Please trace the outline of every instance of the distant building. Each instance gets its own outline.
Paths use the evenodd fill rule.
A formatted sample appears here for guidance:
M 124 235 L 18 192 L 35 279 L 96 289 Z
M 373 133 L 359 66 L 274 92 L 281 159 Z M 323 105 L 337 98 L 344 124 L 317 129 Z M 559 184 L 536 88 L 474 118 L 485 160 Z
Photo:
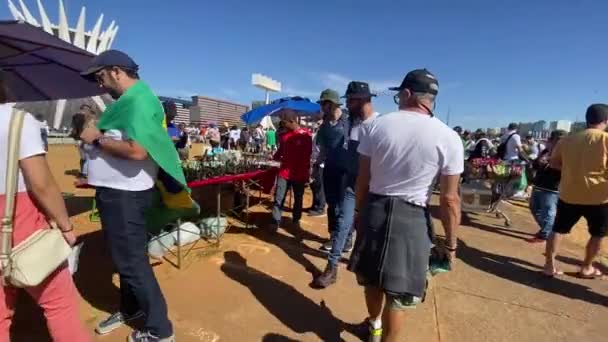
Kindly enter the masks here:
M 533 127 L 533 123 L 524 123 L 520 122 L 518 131 L 519 135 L 524 136 L 531 135 Z
M 203 96 L 192 96 L 192 105 L 190 108 L 190 122 L 197 125 L 206 124 L 210 122 L 214 122 L 220 125 L 227 123 L 230 125 L 242 125 L 243 123 L 240 118 L 242 114 L 248 111 L 249 107 L 245 105 L 218 99 L 211 98 Z
M 168 101 L 175 104 L 177 114 L 174 120 L 174 123 L 183 123 L 189 126 L 190 122 L 190 109 L 192 105 L 192 102 L 188 100 L 177 98 L 158 96 L 162 103 Z
M 539 121 L 538 121 L 532 124 L 532 131 L 535 132 L 541 132 L 549 130 L 549 123 L 543 120 Z
M 567 120 L 557 120 L 559 121 L 555 121 L 551 122 L 550 127 L 550 129 L 551 131 L 556 130 L 563 130 L 567 132 L 570 132 L 571 130 L 572 122 Z
M 571 126 L 571 131 L 569 132 L 573 133 L 581 131 L 586 129 L 586 122 L 574 122 Z

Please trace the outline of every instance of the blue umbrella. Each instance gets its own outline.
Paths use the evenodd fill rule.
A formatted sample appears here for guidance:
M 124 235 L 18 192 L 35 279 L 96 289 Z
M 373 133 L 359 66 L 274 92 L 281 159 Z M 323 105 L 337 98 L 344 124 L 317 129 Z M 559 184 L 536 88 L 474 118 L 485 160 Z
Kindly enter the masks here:
M 319 104 L 311 102 L 309 99 L 300 97 L 287 97 L 285 98 L 278 99 L 267 105 L 262 106 L 245 113 L 241 116 L 241 120 L 245 122 L 248 125 L 254 124 L 261 121 L 265 117 L 271 115 L 278 115 L 282 110 L 289 109 L 296 111 L 300 116 L 311 116 L 320 112 L 320 108 Z
M 0 68 L 3 72 L 4 82 L 8 89 L 8 102 L 43 101 L 61 99 L 81 98 L 98 95 L 105 93 L 96 83 L 87 81 L 80 76 L 80 72 L 85 69 L 87 65 L 94 56 L 88 52 L 70 44 L 48 33 L 37 27 L 21 21 L 0 21 Z

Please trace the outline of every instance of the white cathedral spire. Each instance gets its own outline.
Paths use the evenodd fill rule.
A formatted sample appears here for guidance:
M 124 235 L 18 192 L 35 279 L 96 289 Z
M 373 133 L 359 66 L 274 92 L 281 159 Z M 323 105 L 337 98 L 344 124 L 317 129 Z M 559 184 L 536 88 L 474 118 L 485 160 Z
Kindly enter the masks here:
M 69 25 L 67 20 L 67 16 L 65 10 L 64 3 L 63 5 L 63 0 L 59 0 L 59 38 L 60 38 L 65 41 L 71 43 L 71 41 L 69 31 Z
M 53 34 L 52 25 L 44 8 L 41 2 L 41 0 L 37 0 L 38 7 L 40 14 L 42 25 L 43 30 L 47 32 L 48 33 Z
M 75 36 L 73 44 L 78 47 L 84 49 L 85 47 L 85 26 L 86 8 L 83 6 L 77 23 Z
M 25 17 L 20 12 L 11 0 L 8 0 L 8 3 L 9 9 L 15 20 L 21 20 L 25 21 Z
M 24 0 L 19 0 L 19 2 L 21 9 L 26 21 L 31 24 L 35 26 L 40 26 L 38 22 L 33 16 L 23 1 Z
M 105 15 L 101 14 L 96 23 L 93 29 L 90 34 L 90 37 L 86 50 L 92 53 L 97 53 L 98 40 L 99 38 L 100 31 L 104 16 Z

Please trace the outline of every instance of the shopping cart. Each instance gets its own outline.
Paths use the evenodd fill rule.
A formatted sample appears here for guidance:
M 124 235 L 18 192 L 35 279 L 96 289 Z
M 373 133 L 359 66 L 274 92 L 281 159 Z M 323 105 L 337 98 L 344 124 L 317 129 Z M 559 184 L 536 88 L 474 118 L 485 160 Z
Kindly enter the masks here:
M 511 226 L 511 220 L 503 209 L 507 201 L 514 196 L 521 179 L 524 166 L 518 163 L 508 162 L 487 158 L 480 158 L 467 161 L 465 164 L 465 171 L 461 185 L 462 209 L 469 212 L 479 212 L 495 214 L 496 218 L 502 218 L 506 227 Z

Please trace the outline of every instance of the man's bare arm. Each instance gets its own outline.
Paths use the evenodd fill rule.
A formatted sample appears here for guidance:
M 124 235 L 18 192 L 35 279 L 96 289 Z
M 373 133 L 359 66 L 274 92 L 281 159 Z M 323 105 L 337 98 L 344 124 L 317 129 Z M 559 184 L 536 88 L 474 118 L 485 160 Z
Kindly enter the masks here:
M 102 150 L 112 155 L 123 159 L 136 160 L 144 160 L 148 158 L 148 154 L 146 150 L 140 145 L 137 142 L 130 140 L 127 141 L 115 140 L 107 138 L 100 140 L 100 145 Z
M 446 242 L 449 248 L 455 248 L 457 244 L 457 229 L 461 221 L 461 202 L 459 194 L 459 187 L 460 175 L 451 175 L 447 176 L 443 175 L 440 178 L 440 186 L 441 190 L 440 197 L 440 205 L 441 219 L 446 235 Z
M 80 137 L 86 144 L 93 144 L 95 140 L 99 139 L 100 148 L 104 151 L 116 157 L 124 159 L 135 160 L 144 160 L 148 158 L 148 153 L 143 147 L 134 141 L 130 140 L 126 141 L 109 139 L 110 138 L 103 138 L 103 134 L 95 127 L 88 127 L 83 130 Z

